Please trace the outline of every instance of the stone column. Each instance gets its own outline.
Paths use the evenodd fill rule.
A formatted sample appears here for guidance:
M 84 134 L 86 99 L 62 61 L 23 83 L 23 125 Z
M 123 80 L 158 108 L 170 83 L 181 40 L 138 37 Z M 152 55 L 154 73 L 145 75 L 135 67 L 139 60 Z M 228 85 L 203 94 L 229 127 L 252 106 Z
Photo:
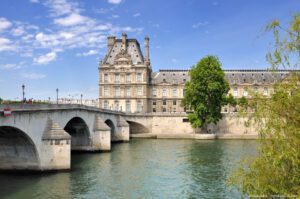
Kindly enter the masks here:
M 94 128 L 92 138 L 92 149 L 95 151 L 99 150 L 100 151 L 110 151 L 111 149 L 111 134 L 110 129 L 105 123 L 100 116 L 96 115 L 95 117 Z
M 41 171 L 42 170 L 66 170 L 70 169 L 71 151 L 71 136 L 65 131 L 61 128 L 59 127 L 58 123 L 53 122 L 52 119 L 49 118 L 46 125 L 42 139 L 40 158 Z
M 123 117 L 119 116 L 117 116 L 117 121 L 116 134 L 114 138 L 114 141 L 128 142 L 129 140 L 129 125 Z

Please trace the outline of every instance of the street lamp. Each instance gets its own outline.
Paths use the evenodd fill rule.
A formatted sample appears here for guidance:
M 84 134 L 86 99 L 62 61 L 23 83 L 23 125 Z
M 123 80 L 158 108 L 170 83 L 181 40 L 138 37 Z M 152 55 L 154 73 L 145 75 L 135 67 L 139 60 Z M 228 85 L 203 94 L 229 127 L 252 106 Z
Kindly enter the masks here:
M 58 103 L 58 93 L 59 89 L 57 87 L 56 91 L 57 97 L 57 105 Z
M 81 106 L 82 104 L 82 100 L 83 94 L 81 94 Z
M 25 101 L 25 85 L 23 83 L 22 88 L 22 93 L 23 99 L 22 97 L 23 100 L 23 104 Z

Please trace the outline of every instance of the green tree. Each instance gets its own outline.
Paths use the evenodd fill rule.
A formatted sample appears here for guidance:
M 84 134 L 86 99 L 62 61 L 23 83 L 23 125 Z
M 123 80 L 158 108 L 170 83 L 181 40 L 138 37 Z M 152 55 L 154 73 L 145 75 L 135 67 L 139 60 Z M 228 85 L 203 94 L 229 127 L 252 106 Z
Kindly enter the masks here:
M 261 136 L 260 144 L 258 150 L 258 156 L 253 159 L 246 158 L 238 170 L 232 176 L 228 182 L 236 186 L 246 195 L 264 195 L 268 196 L 275 195 L 295 196 L 300 197 L 300 74 L 296 71 L 292 71 L 283 81 L 275 83 L 273 89 L 273 94 L 269 100 L 260 95 L 256 95 L 248 104 L 255 111 L 252 116 L 250 121 L 257 126 Z M 267 55 L 267 59 L 275 70 L 280 67 L 288 69 L 294 69 L 299 67 L 300 53 L 300 15 L 296 14 L 293 18 L 288 28 L 284 28 L 277 20 L 272 22 L 267 26 L 267 30 L 274 32 L 276 50 L 274 52 Z
M 214 56 L 206 56 L 199 61 L 197 65 L 193 66 L 189 72 L 190 77 L 190 81 L 187 81 L 185 85 L 185 94 L 182 103 L 185 108 L 192 111 L 188 116 L 190 122 L 194 128 L 199 128 L 203 127 L 208 124 L 212 123 L 216 123 L 222 118 L 221 109 L 223 105 L 234 102 L 233 96 L 227 96 L 229 89 L 229 85 L 225 78 L 224 72 L 221 68 L 221 64 L 218 58 Z
M 0 98 L 0 104 L 2 104 L 3 100 L 4 99 Z

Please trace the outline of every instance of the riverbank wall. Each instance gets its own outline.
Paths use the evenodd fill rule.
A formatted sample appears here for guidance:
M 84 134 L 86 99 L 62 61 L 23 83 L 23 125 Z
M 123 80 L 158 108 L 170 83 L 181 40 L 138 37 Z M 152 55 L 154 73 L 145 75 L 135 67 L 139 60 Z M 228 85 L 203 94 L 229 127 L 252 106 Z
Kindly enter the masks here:
M 168 139 L 258 139 L 259 135 L 256 128 L 252 125 L 247 125 L 248 118 L 239 116 L 237 113 L 227 113 L 229 114 L 224 114 L 222 119 L 215 125 L 208 125 L 207 131 L 192 128 L 189 122 L 186 114 L 159 114 L 145 115 L 141 125 L 144 125 L 137 128 L 133 127 L 130 132 L 130 138 L 145 138 Z

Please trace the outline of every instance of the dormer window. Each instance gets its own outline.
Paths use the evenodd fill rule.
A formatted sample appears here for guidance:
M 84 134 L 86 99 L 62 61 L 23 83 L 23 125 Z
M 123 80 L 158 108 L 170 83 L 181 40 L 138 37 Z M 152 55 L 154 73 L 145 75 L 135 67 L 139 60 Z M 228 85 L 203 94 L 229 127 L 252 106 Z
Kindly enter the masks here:
M 165 76 L 164 72 L 163 75 L 164 76 Z

